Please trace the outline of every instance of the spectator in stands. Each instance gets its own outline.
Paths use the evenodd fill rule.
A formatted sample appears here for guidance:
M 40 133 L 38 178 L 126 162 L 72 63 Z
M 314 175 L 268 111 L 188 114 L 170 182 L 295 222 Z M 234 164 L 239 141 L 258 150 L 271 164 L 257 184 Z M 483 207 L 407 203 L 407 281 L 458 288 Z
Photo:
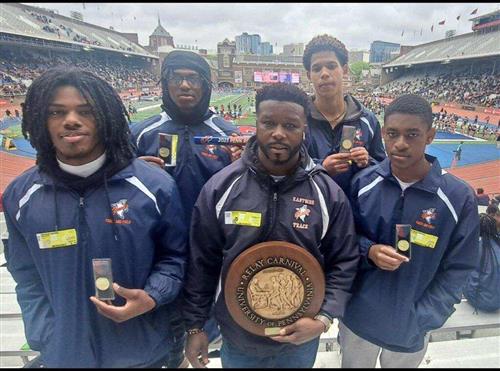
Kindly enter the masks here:
M 5 114 L 7 117 L 7 118 L 11 118 L 11 111 L 8 109 L 6 109 Z
M 351 212 L 347 198 L 320 165 L 313 164 L 303 143 L 309 100 L 305 93 L 293 85 L 278 83 L 263 88 L 256 96 L 257 134 L 250 139 L 242 158 L 214 175 L 204 186 L 194 208 L 190 234 L 191 250 L 185 293 L 184 312 L 189 333 L 186 348 L 186 353 L 193 367 L 203 367 L 208 361 L 208 340 L 203 327 L 216 296 L 219 276 L 224 289 L 228 269 L 234 260 L 255 243 L 282 239 L 301 246 L 318 258 L 324 271 L 327 290 L 319 312 L 314 319 L 303 317 L 292 324 L 281 328 L 279 335 L 268 338 L 251 334 L 233 321 L 224 300 L 225 295 L 233 295 L 222 290 L 217 299 L 216 310 L 223 338 L 221 352 L 222 368 L 311 368 L 315 361 L 321 333 L 327 331 L 334 317 L 341 317 L 349 297 L 359 258 Z M 229 222 L 222 215 L 234 213 L 229 210 L 249 211 L 262 216 L 262 221 L 246 227 L 235 219 Z M 309 228 L 299 230 L 292 226 L 293 216 L 299 208 L 307 210 Z M 307 204 L 298 202 L 296 195 L 304 195 L 309 199 Z M 274 209 L 281 217 L 273 220 Z M 275 202 L 268 202 L 273 192 Z
M 345 192 L 349 193 L 350 181 L 353 175 L 363 168 L 383 160 L 386 156 L 382 142 L 380 125 L 375 115 L 349 94 L 344 94 L 342 83 L 343 76 L 348 73 L 348 53 L 343 43 L 329 35 L 321 35 L 313 38 L 306 46 L 303 58 L 303 64 L 307 72 L 307 76 L 314 86 L 315 94 L 312 98 L 311 111 L 308 121 L 306 140 L 309 153 L 316 163 L 320 163 Z M 341 139 L 344 126 L 355 126 L 356 134 L 352 148 L 343 153 L 341 149 Z
M 479 206 L 488 206 L 490 201 L 490 197 L 486 194 L 484 193 L 484 189 L 482 188 L 477 188 L 477 193 L 476 198 Z
M 479 263 L 470 276 L 464 288 L 464 295 L 471 305 L 480 310 L 488 312 L 500 309 L 500 237 L 496 220 L 488 214 L 480 214 L 480 236 L 479 245 L 481 258 Z M 497 206 L 493 214 L 499 218 L 500 212 Z
M 173 51 L 164 59 L 161 70 L 163 112 L 131 127 L 133 140 L 137 148 L 137 153 L 140 158 L 157 164 L 173 176 L 179 186 L 181 200 L 187 221 L 190 221 L 192 210 L 201 188 L 210 177 L 240 156 L 241 148 L 219 147 L 213 150 L 213 146 L 194 144 L 193 136 L 227 136 L 238 132 L 238 129 L 212 112 L 208 109 L 211 95 L 211 76 L 209 64 L 198 54 L 188 51 Z M 175 152 L 176 163 L 166 166 L 163 160 L 159 157 L 159 133 L 171 135 L 176 145 L 172 145 L 171 150 Z M 182 362 L 184 343 L 184 329 L 179 327 L 178 357 Z M 210 340 L 215 340 L 218 334 L 213 320 Z M 182 326 L 180 314 L 178 322 Z
M 416 368 L 424 357 L 430 331 L 441 327 L 453 311 L 453 305 L 460 302 L 463 285 L 477 263 L 479 230 L 476 199 L 472 189 L 449 173 L 443 173 L 437 158 L 425 154 L 425 148 L 434 138 L 431 107 L 426 100 L 416 95 L 404 95 L 393 101 L 385 110 L 383 133 L 388 159 L 377 165 L 361 171 L 352 181 L 351 201 L 360 244 L 361 264 L 353 289 L 353 296 L 347 306 L 344 317 L 340 324 L 339 341 L 342 351 L 342 367 L 374 367 L 380 350 L 381 367 Z M 410 224 L 413 231 L 410 244 L 396 244 L 395 224 Z M 399 245 L 401 251 L 410 247 L 407 257 L 394 249 Z
M 171 176 L 135 158 L 130 144 L 128 115 L 120 97 L 107 82 L 84 70 L 64 67 L 47 71 L 34 81 L 28 90 L 23 115 L 22 132 L 37 151 L 37 165 L 15 179 L 4 192 L 3 199 L 9 239 L 5 253 L 8 269 L 17 283 L 16 291 L 24 322 L 27 341 L 32 350 L 41 351 L 41 362 L 44 366 L 61 368 L 158 367 L 169 363 L 169 350 L 173 343 L 173 332 L 169 329 L 172 309 L 169 304 L 177 297 L 183 283 L 187 252 L 187 231 L 176 185 Z M 94 281 L 92 270 L 94 258 L 112 258 L 112 282 L 103 279 L 101 290 L 109 289 L 116 294 L 116 299 L 104 302 L 93 296 L 99 283 Z

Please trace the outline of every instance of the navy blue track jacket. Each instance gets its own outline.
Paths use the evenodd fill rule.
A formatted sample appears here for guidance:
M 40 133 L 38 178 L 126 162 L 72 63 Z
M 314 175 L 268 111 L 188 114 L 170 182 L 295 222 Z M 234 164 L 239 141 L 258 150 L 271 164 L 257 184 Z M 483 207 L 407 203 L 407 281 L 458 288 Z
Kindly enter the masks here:
M 187 232 L 176 186 L 172 177 L 154 166 L 136 159 L 100 186 L 90 188 L 81 195 L 33 167 L 14 180 L 5 191 L 3 199 L 9 238 L 6 254 L 7 267 L 17 284 L 16 291 L 23 316 L 26 338 L 31 348 L 41 352 L 43 364 L 47 367 L 145 367 L 168 356 L 171 341 L 169 304 L 177 297 L 183 284 L 187 254 Z M 145 290 L 157 303 L 154 310 L 121 323 L 116 323 L 100 314 L 89 299 L 95 292 L 92 258 L 112 258 L 113 280 L 125 288 Z M 40 245 L 41 233 L 75 229 L 77 242 L 66 247 L 44 248 Z M 117 295 L 114 305 L 123 305 L 125 300 Z
M 468 276 L 477 264 L 478 258 L 479 219 L 474 191 L 468 185 L 451 174 L 443 172 L 436 157 L 425 155 L 432 166 L 425 178 L 409 187 L 403 193 L 398 182 L 392 174 L 389 159 L 362 171 L 353 179 L 351 201 L 362 255 L 361 266 L 355 281 L 352 297 L 346 308 L 346 314 L 343 321 L 357 335 L 388 350 L 400 352 L 416 352 L 423 348 L 425 334 L 429 331 L 441 327 L 454 310 L 454 304 L 460 303 L 462 290 Z M 410 262 L 404 263 L 395 271 L 388 271 L 378 268 L 367 256 L 370 247 L 374 244 L 395 245 L 395 224 L 411 224 L 414 231 Z
M 227 136 L 239 132 L 237 127 L 208 111 L 204 121 L 196 123 L 187 123 L 175 121 L 164 112 L 159 115 L 150 118 L 140 123 L 132 125 L 131 130 L 134 144 L 137 148 L 137 156 L 158 156 L 159 142 L 159 133 L 178 135 L 177 165 L 173 167 L 166 167 L 167 171 L 174 177 L 179 190 L 184 211 L 188 222 L 190 221 L 192 210 L 201 189 L 208 179 L 219 170 L 231 163 L 230 155 L 219 146 L 194 144 L 192 136 Z
M 375 115 L 352 96 L 348 94 L 344 98 L 346 106 L 346 114 L 341 123 L 337 124 L 333 130 L 330 124 L 311 102 L 311 113 L 308 118 L 308 125 L 306 133 L 306 143 L 309 154 L 313 159 L 315 163 L 322 164 L 325 158 L 332 154 L 339 153 L 343 126 L 347 125 L 356 127 L 356 138 L 354 143 L 356 147 L 364 146 L 368 151 L 370 158 L 370 166 L 384 160 L 386 156 L 381 137 L 381 130 L 380 125 Z M 354 162 L 347 172 L 335 175 L 333 179 L 343 190 L 348 196 L 351 179 L 360 169 Z
M 220 276 L 221 291 L 216 302 L 216 315 L 223 337 L 236 347 L 253 354 L 264 356 L 293 350 L 295 345 L 278 343 L 272 340 L 251 334 L 236 324 L 229 313 L 224 300 L 224 287 L 226 274 L 233 260 L 249 247 L 264 241 L 279 240 L 294 243 L 308 250 L 319 262 L 325 271 L 326 291 L 321 310 L 332 317 L 341 318 L 344 314 L 345 305 L 351 294 L 351 288 L 359 259 L 351 210 L 346 196 L 320 165 L 315 165 L 307 154 L 304 145 L 301 151 L 301 164 L 294 173 L 275 183 L 271 177 L 259 167 L 256 155 L 256 140 L 255 135 L 248 143 L 241 158 L 212 177 L 203 188 L 194 209 L 190 234 L 190 257 L 186 284 L 184 293 L 185 303 L 183 310 L 187 328 L 201 328 L 209 316 Z M 245 226 L 226 223 L 225 213 L 233 211 L 250 211 L 261 215 L 261 226 Z M 308 227 L 299 228 L 293 225 L 299 220 L 295 213 L 301 208 L 309 209 L 309 216 L 303 221 Z

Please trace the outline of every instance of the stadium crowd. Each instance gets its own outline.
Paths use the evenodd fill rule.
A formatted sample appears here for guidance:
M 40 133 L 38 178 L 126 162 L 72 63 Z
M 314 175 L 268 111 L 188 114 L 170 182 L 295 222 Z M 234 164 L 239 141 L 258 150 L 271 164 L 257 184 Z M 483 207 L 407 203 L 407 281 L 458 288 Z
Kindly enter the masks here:
M 96 56 L 76 56 L 69 54 L 65 56 L 60 55 L 56 56 L 51 59 L 40 54 L 25 53 L 21 54 L 10 51 L 3 51 L 0 60 L 0 96 L 7 96 L 24 95 L 27 90 L 26 82 L 34 79 L 50 68 L 57 66 L 64 65 L 79 67 L 89 71 L 101 77 L 110 83 L 114 88 L 119 90 L 131 87 L 146 86 L 156 84 L 157 79 L 153 73 L 136 65 L 123 63 L 117 59 L 106 61 Z
M 451 102 L 497 108 L 500 107 L 500 76 L 485 73 L 479 74 L 473 74 L 463 73 L 456 75 L 449 73 L 438 76 L 431 76 L 427 75 L 409 80 L 399 81 L 397 80 L 378 88 L 381 93 L 396 96 L 403 94 L 411 93 L 420 95 L 431 101 L 441 100 Z
M 49 33 L 56 34 L 60 40 L 62 34 L 63 38 L 68 38 L 73 41 L 83 43 L 100 46 L 127 51 L 133 51 L 131 47 L 115 46 L 111 43 L 105 44 L 96 39 L 89 39 L 88 37 L 77 32 L 70 27 L 66 26 L 58 21 L 54 18 L 49 15 L 43 15 L 27 9 L 23 10 L 30 15 L 33 19 L 39 22 L 43 23 L 42 30 Z

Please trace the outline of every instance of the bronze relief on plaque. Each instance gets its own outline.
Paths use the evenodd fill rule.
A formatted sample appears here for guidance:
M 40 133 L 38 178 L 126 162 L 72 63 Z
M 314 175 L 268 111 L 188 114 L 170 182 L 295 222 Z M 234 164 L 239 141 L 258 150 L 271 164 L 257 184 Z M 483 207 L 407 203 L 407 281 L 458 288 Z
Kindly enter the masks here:
M 225 298 L 230 314 L 239 325 L 251 333 L 262 336 L 269 336 L 276 335 L 280 328 L 293 323 L 304 316 L 313 318 L 319 310 L 323 301 L 325 287 L 323 270 L 315 258 L 305 249 L 297 245 L 282 241 L 271 241 L 258 244 L 246 250 L 234 260 L 228 272 L 225 285 Z

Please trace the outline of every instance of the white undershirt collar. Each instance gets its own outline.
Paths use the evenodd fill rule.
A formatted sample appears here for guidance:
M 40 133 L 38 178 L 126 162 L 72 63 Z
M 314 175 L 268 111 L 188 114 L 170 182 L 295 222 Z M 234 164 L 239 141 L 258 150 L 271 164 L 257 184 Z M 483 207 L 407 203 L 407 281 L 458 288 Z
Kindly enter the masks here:
M 66 172 L 71 174 L 85 178 L 91 175 L 100 169 L 104 165 L 106 158 L 106 151 L 101 156 L 94 160 L 88 163 L 81 165 L 75 166 L 64 163 L 57 158 L 57 161 L 61 169 Z

